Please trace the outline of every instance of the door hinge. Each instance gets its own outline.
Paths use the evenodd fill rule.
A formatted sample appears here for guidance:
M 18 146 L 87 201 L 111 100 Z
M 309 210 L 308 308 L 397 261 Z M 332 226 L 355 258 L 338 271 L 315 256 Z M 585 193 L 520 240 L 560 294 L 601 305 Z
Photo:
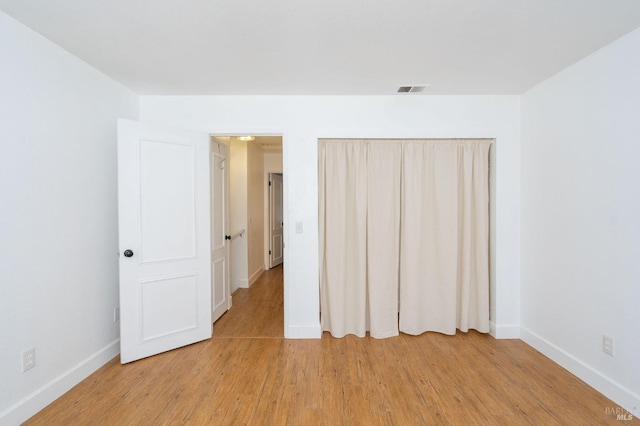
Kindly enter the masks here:
M 231 236 L 229 235 L 225 235 L 225 240 L 231 240 Z
M 272 253 L 271 249 L 270 251 L 269 249 L 269 255 L 273 254 Z
M 272 184 L 271 180 L 270 182 L 269 180 L 269 186 L 273 185 Z

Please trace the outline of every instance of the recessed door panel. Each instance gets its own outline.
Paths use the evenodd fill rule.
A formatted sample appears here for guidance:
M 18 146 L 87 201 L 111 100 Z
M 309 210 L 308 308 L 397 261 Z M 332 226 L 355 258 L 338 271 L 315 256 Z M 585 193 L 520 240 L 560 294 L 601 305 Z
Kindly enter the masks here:
M 213 292 L 213 299 L 212 304 L 214 312 L 221 307 L 226 306 L 227 302 L 227 290 L 225 285 L 214 285 Z M 213 267 L 212 276 L 215 283 L 219 283 L 224 284 L 226 281 L 226 263 L 225 258 L 221 258 L 213 261 Z
M 174 334 L 193 329 L 197 326 L 198 297 L 197 290 L 197 275 L 187 275 L 146 281 L 140 284 L 141 317 L 141 341 L 145 341 Z M 167 313 L 165 305 L 166 300 L 171 300 L 171 311 Z
M 140 263 L 190 258 L 196 256 L 195 177 L 195 150 L 193 146 L 163 141 L 141 140 L 139 144 L 140 226 Z

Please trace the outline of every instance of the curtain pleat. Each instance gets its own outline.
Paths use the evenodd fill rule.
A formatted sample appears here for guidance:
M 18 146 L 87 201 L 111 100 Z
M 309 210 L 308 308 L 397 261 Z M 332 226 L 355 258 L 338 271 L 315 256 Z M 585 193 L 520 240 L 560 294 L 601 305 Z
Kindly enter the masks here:
M 403 159 L 401 220 L 400 303 L 400 331 L 410 334 L 417 335 L 427 331 L 437 331 L 449 334 L 455 334 L 456 320 L 457 223 L 455 213 L 457 209 L 457 181 L 456 152 L 455 148 L 444 144 L 414 142 L 407 142 L 404 147 Z
M 368 330 L 373 338 L 396 336 L 399 331 L 416 335 L 428 331 L 455 334 L 456 329 L 489 332 L 489 201 L 488 168 L 490 140 L 319 140 L 319 226 L 321 317 L 322 329 L 337 337 L 353 334 L 363 337 Z
M 367 284 L 368 296 L 370 335 L 375 338 L 384 338 L 398 335 L 398 299 L 400 244 L 400 188 L 402 147 L 400 143 L 391 141 L 368 141 L 368 185 L 367 230 L 367 262 L 368 280 Z
M 459 223 L 458 227 L 461 247 L 458 252 L 458 285 L 457 328 L 465 332 L 472 328 L 482 332 L 489 332 L 489 249 L 488 245 L 489 237 L 489 152 L 490 146 L 485 140 L 484 143 L 464 144 L 458 146 L 458 192 L 459 200 L 458 211 Z

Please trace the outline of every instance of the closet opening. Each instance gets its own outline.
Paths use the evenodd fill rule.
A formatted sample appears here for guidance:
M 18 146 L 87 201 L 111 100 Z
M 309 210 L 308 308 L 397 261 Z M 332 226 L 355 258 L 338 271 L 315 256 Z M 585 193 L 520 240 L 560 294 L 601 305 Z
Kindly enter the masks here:
M 321 326 L 336 338 L 351 334 L 363 337 L 367 333 L 376 338 L 393 337 L 401 332 L 416 335 L 431 331 L 450 334 L 471 329 L 488 334 L 495 307 L 494 281 L 495 273 L 495 167 L 491 166 L 495 155 L 495 139 L 318 139 L 319 229 Z

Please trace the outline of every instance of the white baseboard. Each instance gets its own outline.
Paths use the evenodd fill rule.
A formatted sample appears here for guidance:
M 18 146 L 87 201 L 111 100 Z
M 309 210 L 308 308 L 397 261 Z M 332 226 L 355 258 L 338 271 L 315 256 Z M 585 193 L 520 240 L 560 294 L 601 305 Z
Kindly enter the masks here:
M 317 325 L 305 326 L 299 326 L 295 325 L 285 326 L 285 339 L 320 339 L 322 335 L 322 331 L 319 322 Z
M 520 339 L 520 326 L 516 325 L 496 325 L 494 321 L 490 321 L 490 335 L 497 339 Z
M 249 277 L 248 284 L 249 287 L 260 277 L 265 270 L 264 265 L 263 265 L 259 268 Z
M 249 280 L 247 279 L 236 279 L 238 280 L 233 280 L 231 284 L 232 292 L 239 288 L 249 288 Z
M 117 339 L 72 368 L 51 380 L 21 400 L 9 407 L 0 414 L 0 425 L 19 425 L 31 417 L 79 383 L 108 362 L 120 353 L 120 339 Z
M 640 417 L 640 396 L 609 378 L 562 349 L 529 330 L 525 328 L 521 328 L 521 339 L 528 344 L 567 370 L 616 403 L 622 408 L 630 412 L 636 417 Z M 602 407 L 603 413 L 607 407 Z

